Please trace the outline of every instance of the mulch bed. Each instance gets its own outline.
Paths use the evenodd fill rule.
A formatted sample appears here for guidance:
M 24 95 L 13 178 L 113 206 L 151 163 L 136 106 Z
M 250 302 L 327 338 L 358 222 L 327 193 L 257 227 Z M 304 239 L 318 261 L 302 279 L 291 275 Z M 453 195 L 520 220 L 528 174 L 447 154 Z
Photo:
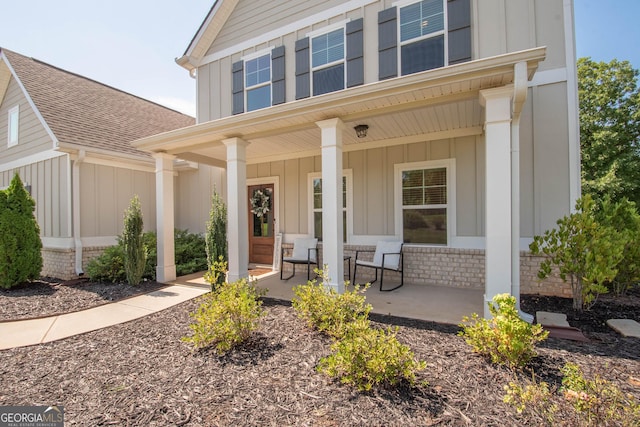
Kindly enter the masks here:
M 92 283 L 84 279 L 65 281 L 49 278 L 41 278 L 40 280 L 23 284 L 8 290 L 0 288 L 0 321 L 21 320 L 39 317 L 49 316 L 78 311 L 160 289 L 165 286 L 154 282 L 144 282 L 137 286 L 133 286 L 126 284 Z
M 264 299 L 266 314 L 260 329 L 249 342 L 221 357 L 209 350 L 193 352 L 180 338 L 189 334 L 190 313 L 198 306 L 194 300 L 135 321 L 51 343 L 2 351 L 0 405 L 64 404 L 66 425 L 195 426 L 342 426 L 346 425 L 389 426 L 449 425 L 462 426 L 498 425 L 542 425 L 542 419 L 517 414 L 513 408 L 502 402 L 503 387 L 518 376 L 505 368 L 494 366 L 475 354 L 457 333 L 457 326 L 375 315 L 371 316 L 375 326 L 399 325 L 398 339 L 411 347 L 417 358 L 427 361 L 427 369 L 419 374 L 419 381 L 428 381 L 428 385 L 411 388 L 406 385 L 362 393 L 314 371 L 319 360 L 330 353 L 330 340 L 307 328 L 286 302 Z M 578 363 L 588 376 L 598 373 L 640 400 L 640 339 L 622 338 L 611 332 L 597 332 L 588 344 L 550 338 L 539 347 L 539 355 L 531 364 L 539 377 L 554 386 L 560 379 L 559 368 L 567 361 Z M 559 394 L 560 413 L 556 425 L 579 425 Z M 524 296 L 523 305 L 529 312 L 556 310 L 540 305 L 547 300 Z

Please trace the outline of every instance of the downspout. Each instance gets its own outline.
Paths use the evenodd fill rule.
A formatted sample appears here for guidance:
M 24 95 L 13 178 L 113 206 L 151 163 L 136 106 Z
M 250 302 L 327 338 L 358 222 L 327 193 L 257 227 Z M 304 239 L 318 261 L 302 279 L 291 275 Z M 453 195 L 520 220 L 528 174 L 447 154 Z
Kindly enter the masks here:
M 75 271 L 78 276 L 82 276 L 84 273 L 82 264 L 83 254 L 83 249 L 80 232 L 80 164 L 85 160 L 86 154 L 85 150 L 79 150 L 76 158 L 73 164 L 72 173 L 73 187 L 72 191 L 73 205 L 73 232 L 75 247 Z
M 522 109 L 527 96 L 528 89 L 527 62 L 520 62 L 514 65 L 514 91 L 512 107 L 511 146 L 511 264 L 511 293 L 516 299 L 516 307 L 519 312 L 521 318 L 527 322 L 532 323 L 534 318 L 531 314 L 525 313 L 520 309 L 520 187 L 520 121 Z

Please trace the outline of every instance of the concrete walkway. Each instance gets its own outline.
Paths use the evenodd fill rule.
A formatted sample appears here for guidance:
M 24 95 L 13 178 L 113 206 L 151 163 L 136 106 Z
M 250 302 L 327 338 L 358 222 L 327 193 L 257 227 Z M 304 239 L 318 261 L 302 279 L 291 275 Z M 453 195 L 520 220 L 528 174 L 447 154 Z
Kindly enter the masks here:
M 5 322 L 0 322 L 0 350 L 49 342 L 92 331 L 137 319 L 168 308 L 204 294 L 210 290 L 209 286 L 192 286 L 172 285 L 165 288 L 146 294 L 76 312 L 43 318 Z

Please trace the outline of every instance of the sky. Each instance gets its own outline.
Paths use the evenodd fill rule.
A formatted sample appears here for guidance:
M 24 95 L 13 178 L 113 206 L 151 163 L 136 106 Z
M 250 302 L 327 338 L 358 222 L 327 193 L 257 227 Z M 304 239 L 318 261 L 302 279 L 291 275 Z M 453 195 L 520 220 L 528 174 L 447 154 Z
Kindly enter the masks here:
M 2 19 L 0 26 L 0 46 L 114 87 L 191 115 L 195 117 L 195 80 L 190 77 L 187 71 L 176 64 L 175 59 L 183 54 L 213 4 L 212 0 L 0 0 Z M 577 57 L 588 56 L 596 61 L 629 60 L 635 69 L 640 69 L 640 26 L 636 24 L 640 13 L 640 0 L 574 0 Z

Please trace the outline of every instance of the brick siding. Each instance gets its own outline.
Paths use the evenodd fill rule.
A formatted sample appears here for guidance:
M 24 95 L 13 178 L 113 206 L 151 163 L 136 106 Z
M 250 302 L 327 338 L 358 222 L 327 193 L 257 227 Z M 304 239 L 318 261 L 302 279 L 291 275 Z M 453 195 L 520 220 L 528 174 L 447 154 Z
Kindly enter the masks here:
M 484 289 L 485 263 L 484 250 L 472 249 L 462 249 L 431 247 L 404 247 L 404 278 L 406 283 L 443 286 L 474 289 Z M 521 293 L 571 297 L 570 285 L 562 281 L 556 274 L 544 280 L 538 279 L 537 275 L 542 257 L 533 255 L 523 250 L 520 255 L 520 261 Z M 351 256 L 351 271 L 353 275 L 353 265 L 357 250 L 374 250 L 375 246 L 366 246 L 346 245 L 344 249 L 344 256 Z M 363 283 L 374 279 L 374 269 L 358 269 L 357 283 Z M 385 277 L 399 280 L 399 274 L 392 271 L 385 271 Z M 284 273 L 291 272 L 291 264 L 284 264 Z M 373 254 L 361 254 L 360 258 L 368 255 L 370 260 Z M 282 244 L 286 248 L 291 248 L 292 244 Z M 296 271 L 302 271 L 301 266 L 297 266 Z M 320 246 L 319 252 L 321 258 L 322 251 Z M 345 263 L 345 275 L 348 270 Z M 511 262 L 507 258 L 505 262 Z
M 43 266 L 40 276 L 57 278 L 63 280 L 70 280 L 78 277 L 75 271 L 75 249 L 42 248 Z M 83 249 L 83 257 L 82 262 L 84 271 L 86 271 L 86 266 L 90 260 L 102 254 L 106 247 L 89 247 Z

